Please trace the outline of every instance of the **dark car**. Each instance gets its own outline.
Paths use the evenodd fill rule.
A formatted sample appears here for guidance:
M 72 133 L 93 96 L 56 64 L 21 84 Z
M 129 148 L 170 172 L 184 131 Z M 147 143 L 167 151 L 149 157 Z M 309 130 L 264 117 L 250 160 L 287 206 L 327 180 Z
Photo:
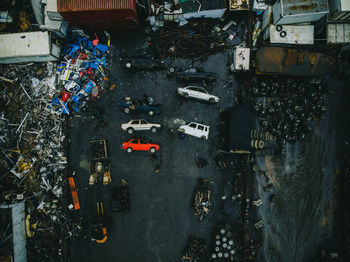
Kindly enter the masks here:
M 145 103 L 141 103 L 137 104 L 131 100 L 127 101 L 124 101 L 120 102 L 119 106 L 123 109 L 125 113 L 136 112 L 142 113 L 146 113 L 151 116 L 156 115 L 154 114 L 159 114 L 161 110 L 160 109 L 160 105 L 150 105 Z
M 120 62 L 121 66 L 128 69 L 145 70 L 150 70 L 163 69 L 164 67 L 164 63 L 162 60 L 151 58 L 153 57 L 145 56 L 135 56 L 133 57 L 128 57 L 120 58 Z
M 183 71 L 176 72 L 174 68 L 170 68 L 168 75 L 171 76 L 175 76 L 178 80 L 193 81 L 204 81 L 202 80 L 211 81 L 215 81 L 216 77 L 217 79 L 217 74 L 212 72 L 205 72 L 197 68 L 189 68 Z
M 128 183 L 125 179 L 121 179 L 121 186 L 116 186 L 112 187 L 111 192 L 111 197 L 112 211 L 115 212 L 128 212 L 130 207 L 129 200 L 129 190 Z

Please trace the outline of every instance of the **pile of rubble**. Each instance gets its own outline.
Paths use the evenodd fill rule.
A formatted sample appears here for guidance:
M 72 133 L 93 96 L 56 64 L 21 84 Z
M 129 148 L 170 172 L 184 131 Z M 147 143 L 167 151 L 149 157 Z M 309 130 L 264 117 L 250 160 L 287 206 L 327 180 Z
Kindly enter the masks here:
M 43 257 L 50 261 L 54 257 L 58 257 L 64 253 L 64 240 L 70 236 L 70 232 L 67 214 L 66 184 L 67 150 L 67 118 L 63 116 L 70 114 L 71 110 L 78 111 L 90 101 L 96 99 L 101 88 L 105 89 L 108 78 L 104 71 L 108 46 L 99 44 L 98 38 L 91 41 L 87 36 L 72 34 L 64 52 L 64 61 L 57 66 L 51 62 L 45 63 L 35 63 L 0 66 L 0 145 L 1 149 L 0 166 L 2 177 L 0 203 L 4 205 L 9 205 L 17 202 L 26 201 L 26 229 L 28 238 L 29 256 L 34 261 L 41 261 Z
M 205 240 L 203 239 L 197 238 L 191 235 L 192 236 L 190 236 L 185 249 L 183 253 L 182 260 L 185 261 L 195 262 L 199 261 L 201 254 L 204 253 L 204 252 L 206 248 Z
M 300 80 L 292 79 L 283 79 L 273 78 L 267 79 L 255 78 L 245 87 L 239 89 L 238 100 L 244 96 L 254 108 L 260 118 L 259 126 L 263 130 L 268 132 L 280 142 L 294 142 L 305 137 L 305 136 L 311 129 L 310 121 L 318 121 L 324 117 L 326 109 L 325 101 L 331 90 L 325 84 L 320 81 L 314 81 L 306 83 Z
M 205 182 L 201 180 L 199 183 L 199 185 L 196 189 L 194 193 L 193 203 L 192 204 L 192 208 L 194 212 L 195 215 L 200 215 L 200 220 L 202 220 L 204 216 L 206 216 L 210 213 L 211 209 L 211 201 L 210 190 L 206 183 Z
M 234 39 L 237 38 L 238 30 L 244 30 L 244 29 L 236 27 L 236 23 L 232 20 L 227 24 L 222 24 L 221 20 L 211 19 L 190 19 L 186 24 L 180 27 L 174 22 L 168 22 L 160 29 L 154 32 L 150 32 L 151 40 L 150 44 L 155 43 L 156 47 L 161 55 L 170 57 L 195 58 L 209 55 L 223 50 L 228 47 L 238 44 Z

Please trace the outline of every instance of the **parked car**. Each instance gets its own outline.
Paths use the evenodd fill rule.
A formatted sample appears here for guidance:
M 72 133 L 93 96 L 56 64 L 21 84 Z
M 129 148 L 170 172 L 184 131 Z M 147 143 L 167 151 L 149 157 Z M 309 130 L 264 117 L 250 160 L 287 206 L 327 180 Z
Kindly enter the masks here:
M 131 134 L 135 131 L 146 131 L 151 130 L 152 133 L 155 133 L 161 126 L 160 124 L 150 123 L 147 121 L 143 119 L 138 119 L 134 120 L 131 120 L 128 122 L 121 125 L 122 130 L 126 131 L 130 134 Z
M 194 98 L 194 99 L 207 101 L 212 104 L 219 102 L 220 99 L 217 96 L 209 94 L 207 90 L 202 87 L 194 86 L 185 86 L 187 87 L 179 88 L 177 90 L 177 94 L 178 94 L 186 98 Z
M 144 139 L 138 138 L 133 138 L 126 142 L 123 142 L 121 147 L 129 153 L 130 153 L 133 151 L 149 151 L 152 153 L 154 153 L 160 149 L 160 146 L 157 144 L 153 144 L 148 142 Z
M 164 63 L 162 60 L 151 58 L 153 57 L 138 56 L 134 56 L 136 57 L 130 57 L 120 58 L 120 63 L 122 67 L 129 69 L 149 70 L 156 69 L 163 69 L 164 67 Z
M 208 139 L 209 132 L 210 126 L 209 126 L 194 122 L 191 122 L 185 125 L 181 125 L 178 129 L 179 132 L 193 136 L 203 139 Z
M 160 109 L 159 105 L 152 105 L 144 103 L 141 103 L 137 104 L 129 98 L 121 102 L 120 102 L 119 106 L 123 109 L 125 113 L 136 112 L 146 113 L 151 116 L 155 115 L 160 113 Z
M 171 76 L 175 76 L 178 80 L 193 81 L 204 81 L 202 80 L 211 81 L 215 81 L 216 77 L 217 79 L 217 74 L 212 72 L 204 72 L 197 68 L 189 68 L 183 71 L 177 72 L 176 72 L 175 68 L 170 68 L 169 71 L 168 75 Z

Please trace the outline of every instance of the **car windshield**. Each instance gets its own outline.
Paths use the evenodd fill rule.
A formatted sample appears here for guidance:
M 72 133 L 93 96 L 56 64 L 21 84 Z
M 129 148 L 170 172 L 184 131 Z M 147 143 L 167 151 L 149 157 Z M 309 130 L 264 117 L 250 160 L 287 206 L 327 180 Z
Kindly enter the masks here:
M 192 128 L 196 128 L 197 124 L 193 123 L 192 122 L 189 126 Z
M 149 123 L 145 120 L 141 120 L 141 124 L 147 124 Z
M 134 125 L 140 124 L 139 123 L 139 121 L 138 120 L 134 120 L 130 123 Z
M 200 92 L 204 93 L 208 93 L 203 87 L 199 87 L 198 90 Z
M 133 139 L 131 142 L 131 143 L 136 144 L 138 144 L 138 139 Z

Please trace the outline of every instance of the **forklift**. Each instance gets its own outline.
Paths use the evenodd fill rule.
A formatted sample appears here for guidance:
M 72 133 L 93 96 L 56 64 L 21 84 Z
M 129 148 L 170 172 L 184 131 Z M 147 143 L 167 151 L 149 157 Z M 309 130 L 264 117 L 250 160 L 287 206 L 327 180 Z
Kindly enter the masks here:
M 97 202 L 97 218 L 94 224 L 92 225 L 91 240 L 96 242 L 97 243 L 102 244 L 106 242 L 107 240 L 107 230 L 104 217 L 103 214 L 103 202 Z
M 111 172 L 110 163 L 107 157 L 108 157 L 107 152 L 107 144 L 106 140 L 91 140 L 90 143 L 92 151 L 92 161 L 90 161 L 90 168 L 89 185 L 92 186 L 99 183 L 105 185 L 109 185 L 112 181 L 111 176 Z

